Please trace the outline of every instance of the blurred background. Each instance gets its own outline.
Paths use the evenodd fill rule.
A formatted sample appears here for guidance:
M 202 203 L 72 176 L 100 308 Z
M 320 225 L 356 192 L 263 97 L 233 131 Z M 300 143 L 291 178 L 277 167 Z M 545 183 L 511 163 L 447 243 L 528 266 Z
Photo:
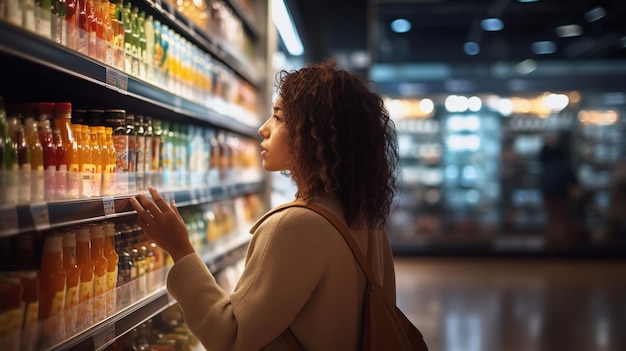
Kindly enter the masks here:
M 626 103 L 626 2 L 618 0 L 427 0 L 319 1 L 291 0 L 287 2 L 303 44 L 304 52 L 293 56 L 281 40 L 276 61 L 284 68 L 333 57 L 345 68 L 367 76 L 384 96 L 399 133 L 401 181 L 396 206 L 387 225 L 396 253 L 443 254 L 501 254 L 622 256 L 626 251 L 625 196 L 626 146 L 623 141 Z

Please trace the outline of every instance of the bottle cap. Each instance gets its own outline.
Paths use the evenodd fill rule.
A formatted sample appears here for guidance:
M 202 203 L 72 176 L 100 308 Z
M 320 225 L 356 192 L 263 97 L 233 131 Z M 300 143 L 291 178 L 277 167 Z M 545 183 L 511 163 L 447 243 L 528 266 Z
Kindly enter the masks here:
M 71 113 L 72 107 L 71 103 L 67 102 L 59 102 L 55 104 L 55 114 L 57 118 L 71 118 Z

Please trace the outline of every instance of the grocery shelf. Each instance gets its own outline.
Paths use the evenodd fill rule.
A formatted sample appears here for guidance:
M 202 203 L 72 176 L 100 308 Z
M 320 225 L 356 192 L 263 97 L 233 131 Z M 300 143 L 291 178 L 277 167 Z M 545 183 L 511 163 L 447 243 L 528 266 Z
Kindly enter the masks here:
M 250 126 L 239 121 L 230 116 L 226 116 L 213 110 L 208 102 L 204 105 L 191 101 L 166 91 L 156 86 L 132 76 L 66 47 L 6 22 L 0 20 L 0 63 L 5 67 L 13 67 L 17 65 L 25 65 L 24 70 L 33 71 L 36 67 L 45 67 L 48 72 L 71 77 L 73 83 L 86 83 L 90 94 L 100 96 L 105 100 L 122 102 L 122 98 L 140 101 L 154 109 L 156 107 L 199 120 L 249 136 L 257 136 L 256 126 Z M 80 89 L 80 84 L 75 85 Z M 6 72 L 14 74 L 17 72 Z
M 97 197 L 82 199 L 41 202 L 19 205 L 6 205 L 0 206 L 0 237 L 15 235 L 22 232 L 50 229 L 122 216 L 131 215 L 135 213 L 130 204 L 129 199 L 138 193 L 122 195 Z M 212 202 L 262 191 L 264 184 L 262 180 L 255 182 L 245 182 L 228 185 L 222 185 L 179 190 L 166 190 L 161 193 L 166 200 L 174 200 L 179 207 Z

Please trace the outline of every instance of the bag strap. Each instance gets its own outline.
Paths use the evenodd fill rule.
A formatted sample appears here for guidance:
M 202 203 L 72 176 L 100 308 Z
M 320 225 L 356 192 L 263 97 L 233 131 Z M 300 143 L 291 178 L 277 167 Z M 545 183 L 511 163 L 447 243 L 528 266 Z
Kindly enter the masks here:
M 263 216 L 262 219 L 269 217 L 274 212 L 290 207 L 300 207 L 307 208 L 319 214 L 331 223 L 340 233 L 351 250 L 366 278 L 369 289 L 377 284 L 369 263 L 360 250 L 345 224 L 329 211 L 320 206 L 299 200 L 296 200 L 277 207 L 272 211 Z M 372 244 L 371 236 L 368 240 L 368 253 L 372 252 L 371 246 Z

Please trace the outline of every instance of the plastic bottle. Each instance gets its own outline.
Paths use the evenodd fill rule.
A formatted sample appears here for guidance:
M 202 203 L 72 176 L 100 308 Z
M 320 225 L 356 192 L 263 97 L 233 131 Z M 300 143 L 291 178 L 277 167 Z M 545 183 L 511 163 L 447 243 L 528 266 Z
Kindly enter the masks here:
M 124 71 L 130 75 L 134 75 L 132 66 L 133 60 L 132 34 L 131 15 L 131 2 L 127 2 L 123 4 L 122 11 L 122 15 L 121 19 L 123 24 L 124 32 Z
M 110 162 L 110 150 L 107 142 L 106 127 L 102 126 L 97 126 L 96 129 L 97 136 L 100 149 L 100 154 L 99 167 L 101 175 L 101 195 L 106 196 L 114 194 L 114 183 L 111 182 L 111 169 L 109 168 Z
M 88 55 L 92 58 L 98 60 L 97 53 L 97 17 L 95 0 L 86 0 L 85 5 L 87 20 L 87 39 Z
M 85 145 L 83 141 L 82 129 L 82 125 L 78 124 L 71 124 L 71 128 L 75 142 L 78 158 L 79 180 L 78 185 L 79 193 L 79 197 L 85 197 L 84 187 L 84 183 L 89 180 L 89 175 L 85 172 L 85 168 L 89 169 L 89 164 L 85 164 L 86 160 L 88 162 L 85 150 Z M 84 178 L 87 176 L 87 179 Z
M 65 173 L 67 178 L 67 182 L 65 196 L 68 199 L 75 199 L 80 197 L 80 162 L 77 143 L 71 127 L 71 113 L 72 107 L 71 103 L 63 102 L 55 103 L 55 127 L 59 129 L 61 136 L 63 156 L 63 162 L 58 162 L 58 172 Z M 57 144 L 57 152 L 60 151 Z
M 89 54 L 89 24 L 87 4 L 87 0 L 78 0 L 78 4 L 76 20 L 78 39 L 77 50 L 81 53 L 87 55 Z
M 29 149 L 30 167 L 30 201 L 35 202 L 40 202 L 44 200 L 44 182 L 43 149 L 38 136 L 38 128 L 36 119 L 38 118 L 38 103 L 27 103 L 22 105 L 23 121 L 26 141 Z
M 67 167 L 65 163 L 65 152 L 63 148 L 63 142 L 60 130 L 58 128 L 54 128 L 52 132 L 53 137 L 53 141 L 55 152 L 55 164 L 56 166 L 55 183 L 54 187 L 55 191 L 54 197 L 56 200 L 66 199 L 67 185 Z
M 152 15 L 148 15 L 144 22 L 144 32 L 146 40 L 146 45 L 145 52 L 146 54 L 145 59 L 147 67 L 146 78 L 148 82 L 154 83 L 155 79 L 154 74 L 154 65 L 155 43 L 155 34 L 154 30 L 153 17 Z
M 147 115 L 144 119 L 145 140 L 144 163 L 144 189 L 147 189 L 149 186 L 154 185 L 152 179 L 153 173 L 152 164 L 152 158 L 153 150 L 152 152 L 153 142 L 153 131 L 152 118 Z
M 42 332 L 41 337 L 42 343 L 46 348 L 53 345 L 64 339 L 65 335 L 64 317 L 62 313 L 64 309 L 65 295 L 66 274 L 63 268 L 62 237 L 58 235 L 49 235 L 45 238 L 41 263 L 41 269 L 39 274 L 40 284 L 40 303 L 39 318 L 42 323 Z
M 103 19 L 103 34 L 105 58 L 104 62 L 111 67 L 115 67 L 114 54 L 115 56 L 114 47 L 114 34 L 113 21 L 112 16 L 114 16 L 114 7 L 112 12 L 111 9 L 111 3 L 107 0 L 102 0 L 101 4 L 101 8 Z
M 106 143 L 106 138 L 104 135 L 104 126 L 92 126 L 88 127 L 88 131 L 90 140 L 90 145 L 92 153 L 92 161 L 94 165 L 94 174 L 91 185 L 92 185 L 92 196 L 102 196 L 102 178 L 103 170 L 106 169 L 106 164 L 103 169 L 102 159 L 103 161 L 103 155 L 108 156 L 103 148 L 103 143 L 101 146 L 100 139 L 98 133 L 98 129 L 102 127 L 102 134 L 104 138 L 104 142 Z
M 83 152 L 83 156 L 81 162 L 81 169 L 83 176 L 82 193 L 83 197 L 98 196 L 100 195 L 99 189 L 94 189 L 94 185 L 96 177 L 96 164 L 99 159 L 99 155 L 95 156 L 94 150 L 92 146 L 91 137 L 88 125 L 81 125 L 81 136 Z M 93 192 L 97 190 L 97 193 Z
M 44 201 L 51 201 L 55 199 L 56 171 L 57 166 L 56 161 L 56 147 L 53 140 L 53 136 L 49 120 L 43 120 L 38 123 L 39 127 L 39 138 L 42 146 L 43 156 L 44 180 Z
M 128 194 L 128 178 L 129 156 L 129 138 L 126 132 L 126 111 L 121 109 L 111 109 L 109 110 L 105 110 L 104 116 L 106 125 L 112 129 L 112 140 L 116 153 L 116 171 L 115 176 L 116 188 L 115 195 Z
M 142 79 L 147 80 L 147 72 L 148 68 L 147 55 L 147 41 L 145 29 L 145 11 L 139 11 L 137 18 L 137 28 L 136 32 L 137 48 L 137 53 L 139 65 L 139 77 Z
M 80 270 L 79 301 L 77 315 L 77 329 L 82 330 L 92 325 L 92 301 L 93 293 L 94 271 L 94 263 L 91 257 L 91 235 L 88 227 L 76 227 L 76 259 Z
M 94 264 L 93 304 L 92 307 L 92 320 L 94 324 L 104 319 L 106 315 L 106 297 L 105 293 L 107 286 L 107 275 L 108 263 L 106 258 L 104 255 L 104 233 L 102 223 L 97 223 L 89 225 L 91 236 L 91 257 Z
M 105 241 L 104 242 L 104 255 L 107 260 L 107 276 L 106 299 L 106 315 L 109 316 L 115 312 L 116 308 L 116 291 L 115 291 L 117 283 L 118 269 L 119 257 L 116 251 L 115 223 L 107 221 L 103 223 Z
M 80 276 L 80 270 L 77 263 L 76 252 L 76 233 L 70 230 L 67 230 L 62 233 L 63 251 L 63 266 L 66 273 L 66 287 L 65 310 L 65 315 L 66 331 L 68 335 L 72 335 L 77 332 L 76 328 L 77 322 L 77 313 L 79 298 Z

